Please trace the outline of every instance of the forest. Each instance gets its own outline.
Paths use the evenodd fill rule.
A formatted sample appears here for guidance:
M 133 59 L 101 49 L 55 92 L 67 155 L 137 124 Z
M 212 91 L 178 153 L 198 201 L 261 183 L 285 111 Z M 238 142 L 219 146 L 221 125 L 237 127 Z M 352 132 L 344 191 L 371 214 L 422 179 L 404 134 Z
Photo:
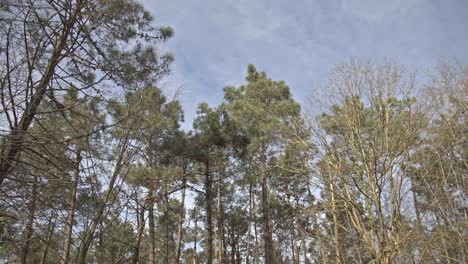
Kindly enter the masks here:
M 240 263 L 294 264 L 305 263 L 468 263 L 468 147 L 467 143 L 468 65 L 447 60 L 433 66 L 430 77 L 421 79 L 395 60 L 365 61 L 345 58 L 331 73 L 322 94 L 311 93 L 308 106 L 295 100 L 286 81 L 274 80 L 265 72 L 246 62 L 245 81 L 237 86 L 218 87 L 225 95 L 218 105 L 200 102 L 190 129 L 183 129 L 184 111 L 178 98 L 165 93 L 158 84 L 170 73 L 174 56 L 159 47 L 173 36 L 171 27 L 155 25 L 151 13 L 136 0 L 31 0 L 0 2 L 0 263 L 44 264 L 89 263 L 185 263 L 189 264 Z

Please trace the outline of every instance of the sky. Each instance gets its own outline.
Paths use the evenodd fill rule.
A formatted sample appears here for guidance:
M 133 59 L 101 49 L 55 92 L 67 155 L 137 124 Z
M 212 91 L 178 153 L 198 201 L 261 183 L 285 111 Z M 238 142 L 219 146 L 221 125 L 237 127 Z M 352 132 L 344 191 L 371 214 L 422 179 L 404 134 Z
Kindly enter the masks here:
M 329 74 L 337 64 L 353 59 L 379 61 L 386 59 L 394 59 L 411 71 L 416 71 L 423 76 L 442 59 L 455 60 L 468 65 L 468 0 L 207 0 L 203 1 L 189 0 L 140 0 L 155 18 L 155 24 L 171 26 L 176 34 L 161 49 L 172 53 L 175 57 L 172 74 L 161 83 L 162 88 L 170 93 L 180 88 L 178 97 L 184 108 L 186 121 L 183 127 L 189 130 L 199 102 L 207 102 L 214 107 L 223 99 L 222 87 L 231 85 L 238 86 L 244 83 L 248 63 L 254 64 L 258 70 L 265 71 L 273 80 L 284 80 L 288 84 L 295 99 L 305 106 L 318 90 L 323 88 Z

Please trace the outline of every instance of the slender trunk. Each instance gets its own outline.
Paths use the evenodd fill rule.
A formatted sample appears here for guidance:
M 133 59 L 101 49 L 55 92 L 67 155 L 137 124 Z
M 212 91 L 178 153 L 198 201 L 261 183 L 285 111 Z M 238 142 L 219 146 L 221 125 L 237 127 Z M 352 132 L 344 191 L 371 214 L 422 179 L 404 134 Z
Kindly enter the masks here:
M 263 147 L 260 153 L 261 171 L 261 180 L 262 202 L 262 217 L 264 230 L 263 231 L 264 242 L 265 258 L 265 263 L 275 264 L 276 260 L 274 254 L 271 223 L 270 214 L 269 201 L 268 178 L 267 170 L 266 166 L 266 158 Z
M 34 182 L 32 186 L 32 194 L 31 201 L 29 205 L 29 215 L 28 222 L 26 228 L 24 244 L 21 257 L 21 263 L 26 264 L 27 258 L 29 251 L 29 245 L 30 241 L 32 238 L 34 221 L 36 208 L 37 190 L 37 179 L 35 176 Z
M 319 232 L 317 235 L 318 241 L 319 239 L 320 255 L 322 264 L 326 264 L 327 262 L 326 254 L 322 239 L 322 236 Z M 304 252 L 304 256 L 305 258 L 307 253 L 305 250 Z
M 149 264 L 154 264 L 156 263 L 155 254 L 156 249 L 155 234 L 155 229 L 154 208 L 154 186 L 151 186 L 148 193 L 148 200 L 149 204 L 148 211 L 149 233 L 148 249 L 149 251 Z
M 299 264 L 299 250 L 298 248 L 296 235 L 294 226 L 294 222 L 292 220 L 291 225 L 291 238 L 293 257 L 293 263 L 295 264 Z
M 77 255 L 76 260 L 76 264 L 86 264 L 86 257 L 89 249 L 95 236 L 95 233 L 99 225 L 101 224 L 104 213 L 111 199 L 115 200 L 114 189 L 117 179 L 120 174 L 125 163 L 124 159 L 124 155 L 127 146 L 128 140 L 128 136 L 129 130 L 126 136 L 120 143 L 119 149 L 119 153 L 117 159 L 115 168 L 108 185 L 108 188 L 97 209 L 95 213 L 89 229 L 85 231 L 82 239 L 80 245 L 80 249 Z
M 413 200 L 416 218 L 418 227 L 416 228 L 418 229 L 420 234 L 424 238 L 421 240 L 425 241 L 424 235 L 425 237 L 425 231 L 422 222 L 420 211 L 420 207 L 419 203 L 415 189 L 416 187 L 413 180 L 411 178 L 411 185 Z M 419 252 L 419 257 L 418 262 L 421 263 L 425 263 L 427 262 L 427 258 L 425 253 L 424 246 L 425 245 L 421 244 Z
M 254 223 L 254 227 L 255 245 L 254 256 L 255 264 L 258 264 L 259 262 L 259 247 L 260 247 L 258 239 L 257 222 L 255 219 Z M 255 201 L 253 201 L 253 206 L 255 212 L 256 210 L 256 205 Z
M 422 222 L 420 213 L 419 208 L 420 208 L 415 189 L 416 188 L 413 180 L 411 180 L 411 185 L 413 200 L 414 209 L 415 209 L 416 218 L 418 226 L 422 226 Z
M 137 204 L 136 212 L 137 214 L 137 235 L 135 240 L 134 253 L 132 264 L 137 264 L 139 263 L 140 253 L 140 249 L 142 237 L 144 231 L 145 223 L 144 215 L 145 211 L 145 208 L 142 204 L 139 209 Z
M 205 164 L 205 199 L 206 221 L 206 236 L 207 234 L 206 240 L 207 260 L 206 264 L 213 264 L 213 234 L 212 211 L 212 202 L 213 198 L 212 189 L 212 183 L 210 171 L 210 167 L 208 161 Z
M 305 231 L 301 231 L 301 235 L 303 255 L 303 263 L 307 264 L 308 263 L 307 252 L 307 244 L 306 240 Z M 321 241 L 320 236 L 318 236 L 319 242 L 319 246 L 322 254 L 323 246 L 322 245 Z M 323 255 L 322 255 L 322 259 L 323 259 Z
M 339 229 L 337 217 L 337 213 L 335 197 L 334 186 L 334 182 L 332 173 L 329 173 L 329 184 L 331 199 L 332 214 L 333 220 L 334 234 L 334 238 L 335 259 L 335 263 L 341 263 L 340 249 L 339 234 Z
M 231 229 L 230 235 L 231 239 L 230 237 L 231 243 L 231 263 L 235 264 L 236 263 L 235 258 L 236 247 L 234 235 L 234 231 L 232 230 Z
M 446 260 L 446 263 L 450 264 L 452 263 L 451 258 L 452 258 L 451 254 L 450 254 L 447 246 L 446 239 L 444 236 L 441 236 L 443 246 L 442 244 L 442 246 L 445 256 L 444 256 Z M 437 226 L 442 226 L 440 218 L 437 214 L 435 214 L 435 218 L 436 220 Z
M 239 238 L 238 236 L 236 239 L 236 262 L 237 264 L 241 264 L 242 261 L 240 253 Z
M 194 249 L 193 264 L 197 264 L 197 258 L 198 256 L 197 251 L 198 233 L 198 213 L 198 206 L 196 202 L 195 204 L 194 213 L 195 221 L 194 228 L 195 232 L 194 237 Z
M 40 264 L 44 264 L 47 262 L 45 262 L 47 258 L 48 252 L 52 238 L 52 237 L 54 233 L 56 223 L 55 216 L 52 214 L 49 219 L 48 227 L 47 236 L 45 243 L 45 247 L 43 252 L 42 252 Z
M 65 264 L 68 263 L 69 257 L 72 238 L 72 234 L 76 205 L 76 198 L 79 180 L 81 159 L 81 151 L 78 149 L 77 154 L 73 183 L 72 189 L 69 202 L 70 206 L 65 226 L 65 240 L 64 244 L 62 257 L 61 264 Z
M 223 247 L 224 247 L 223 242 L 224 234 L 223 229 L 224 231 L 223 224 L 223 217 L 222 198 L 221 194 L 222 180 L 221 175 L 220 175 L 218 180 L 217 189 L 217 234 L 218 236 L 217 241 L 218 239 L 217 247 L 218 263 L 221 264 L 223 263 L 224 256 Z
M 182 186 L 181 209 L 179 215 L 178 232 L 176 246 L 177 250 L 175 259 L 174 263 L 176 264 L 180 262 L 181 249 L 183 234 L 183 223 L 185 219 L 185 198 L 187 181 L 186 177 L 185 172 L 183 173 Z
M 320 255 L 322 263 L 323 264 L 327 264 L 327 260 L 324 245 L 323 247 L 323 242 L 321 238 L 321 235 L 318 236 L 320 247 Z M 306 256 L 306 253 L 304 253 L 304 256 Z
M 252 215 L 251 217 L 252 211 L 252 182 L 250 182 L 249 187 L 249 203 L 248 222 L 247 238 L 246 247 L 246 264 L 249 264 L 250 254 L 250 248 L 251 230 L 251 223 Z
M 165 194 L 164 205 L 164 213 L 165 233 L 165 246 L 164 263 L 169 263 L 170 259 L 170 252 L 169 248 L 172 241 L 171 241 L 170 237 L 169 218 L 169 209 L 170 211 L 169 204 L 169 198 L 168 194 Z

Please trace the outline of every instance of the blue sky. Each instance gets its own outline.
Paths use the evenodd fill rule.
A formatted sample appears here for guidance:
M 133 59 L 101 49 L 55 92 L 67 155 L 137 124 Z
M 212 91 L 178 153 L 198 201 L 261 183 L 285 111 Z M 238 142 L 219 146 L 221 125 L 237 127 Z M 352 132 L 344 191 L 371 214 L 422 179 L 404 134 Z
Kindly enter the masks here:
M 251 63 L 274 79 L 287 81 L 295 98 L 305 105 L 311 95 L 326 82 L 328 74 L 337 64 L 351 59 L 371 60 L 395 59 L 412 71 L 417 69 L 422 76 L 442 58 L 457 59 L 464 64 L 468 64 L 468 0 L 281 0 L 207 0 L 203 1 L 187 0 L 143 0 L 144 4 L 153 15 L 157 24 L 172 26 L 176 35 L 162 48 L 176 55 L 172 75 L 164 80 L 163 89 L 170 91 L 180 87 L 182 91 L 179 97 L 183 104 L 187 123 L 184 127 L 189 128 L 199 102 L 205 101 L 214 106 L 222 100 L 222 87 L 229 85 L 238 85 L 244 82 L 247 65 Z

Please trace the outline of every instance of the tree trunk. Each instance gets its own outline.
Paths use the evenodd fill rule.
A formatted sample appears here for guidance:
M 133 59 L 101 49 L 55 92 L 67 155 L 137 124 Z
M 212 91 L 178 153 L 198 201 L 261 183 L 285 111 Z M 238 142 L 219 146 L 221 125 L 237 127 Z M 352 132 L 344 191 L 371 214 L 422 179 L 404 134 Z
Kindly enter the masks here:
M 132 264 L 138 264 L 139 262 L 141 241 L 144 230 L 145 222 L 144 215 L 145 211 L 145 208 L 142 204 L 139 209 L 137 204 L 136 212 L 137 214 L 137 236 L 135 240 L 134 253 Z
M 293 263 L 295 264 L 299 264 L 299 249 L 297 244 L 297 240 L 294 225 L 294 221 L 291 221 L 291 231 L 290 229 L 291 235 L 291 240 L 293 256 Z
M 185 171 L 185 169 L 183 173 L 182 186 L 181 209 L 179 213 L 179 215 L 178 232 L 176 246 L 177 250 L 175 259 L 174 263 L 176 264 L 179 263 L 180 259 L 181 252 L 181 248 L 183 236 L 183 223 L 185 219 L 185 198 L 187 181 Z
M 254 224 L 254 229 L 255 243 L 254 256 L 255 264 L 258 264 L 259 262 L 260 255 L 259 252 L 260 245 L 259 244 L 258 237 L 257 222 L 255 219 Z M 254 199 L 253 204 L 254 211 L 256 211 L 256 204 Z
M 419 231 L 420 235 L 425 239 L 422 240 L 426 241 L 425 235 L 425 231 L 422 222 L 420 211 L 420 207 L 419 203 L 415 189 L 416 187 L 412 178 L 411 181 L 411 186 L 413 201 L 415 212 L 418 227 L 417 228 Z M 426 253 L 424 249 L 424 244 L 420 246 L 418 263 L 426 263 L 427 261 Z
M 149 264 L 154 264 L 156 263 L 155 254 L 156 249 L 155 232 L 154 208 L 154 187 L 152 186 L 151 185 L 148 194 L 148 200 L 149 204 L 148 211 L 149 233 L 148 247 L 149 255 Z
M 108 204 L 110 200 L 113 196 L 115 184 L 120 173 L 125 163 L 124 158 L 124 154 L 127 147 L 128 139 L 128 131 L 126 137 L 120 143 L 119 149 L 119 153 L 116 161 L 116 165 L 113 173 L 109 182 L 107 190 L 95 213 L 94 218 L 91 223 L 91 227 L 85 231 L 82 239 L 80 245 L 80 249 L 77 255 L 76 262 L 78 264 L 86 264 L 86 257 L 89 249 L 95 236 L 95 232 L 102 221 L 102 217 Z
M 36 208 L 37 190 L 37 179 L 35 176 L 34 182 L 32 188 L 32 194 L 31 201 L 29 207 L 29 217 L 28 222 L 26 227 L 24 244 L 21 257 L 21 263 L 26 264 L 27 258 L 29 251 L 29 245 L 30 241 L 32 238 L 34 221 Z
M 261 180 L 262 202 L 262 217 L 264 230 L 263 231 L 264 242 L 265 258 L 265 263 L 275 264 L 276 260 L 274 254 L 271 223 L 270 215 L 269 200 L 268 179 L 268 175 L 266 169 L 266 158 L 263 147 L 260 152 L 261 168 Z
M 334 184 L 333 176 L 331 172 L 329 172 L 329 184 L 331 199 L 332 215 L 333 219 L 334 235 L 335 263 L 339 264 L 340 262 L 341 264 L 340 248 L 339 235 L 339 229 L 337 217 L 337 213 L 335 197 Z
M 252 218 L 252 182 L 250 182 L 249 185 L 249 203 L 248 222 L 247 238 L 246 247 L 246 264 L 249 264 L 250 254 L 250 248 L 251 230 L 251 225 L 250 225 Z
M 235 264 L 236 262 L 236 245 L 234 236 L 234 232 L 232 229 L 230 232 L 231 251 L 231 263 Z
M 303 263 L 307 264 L 308 263 L 307 252 L 307 243 L 305 237 L 306 239 L 304 228 L 301 232 L 302 245 L 303 255 Z M 320 235 L 318 237 L 319 241 L 319 245 L 322 257 L 323 260 L 324 253 L 323 255 L 322 253 L 323 247 L 321 242 Z
M 212 202 L 213 198 L 212 189 L 212 183 L 209 164 L 207 161 L 205 164 L 205 199 L 206 221 L 206 236 L 207 234 L 206 240 L 207 260 L 206 264 L 213 264 L 213 234 L 212 211 Z
M 218 180 L 217 189 L 217 241 L 217 247 L 218 263 L 221 264 L 223 263 L 224 257 L 223 247 L 224 247 L 223 243 L 224 239 L 224 234 L 223 215 L 222 198 L 221 194 L 221 190 L 223 182 L 221 177 L 223 177 L 220 175 Z
M 170 252 L 169 248 L 172 241 L 171 241 L 170 237 L 169 218 L 169 209 L 170 211 L 169 204 L 169 198 L 168 194 L 165 194 L 164 197 L 164 214 L 165 234 L 165 246 L 164 259 L 164 263 L 170 263 Z
M 52 238 L 52 237 L 54 233 L 56 223 L 55 216 L 52 214 L 49 219 L 48 227 L 47 236 L 45 243 L 45 247 L 43 252 L 42 252 L 40 264 L 45 264 L 46 259 L 48 254 L 48 252 Z
M 237 249 L 236 252 L 236 264 L 241 264 L 242 262 L 240 251 L 239 240 L 238 236 L 236 240 L 236 246 L 237 244 L 236 249 Z
M 197 258 L 198 256 L 197 251 L 198 233 L 198 213 L 198 204 L 195 202 L 194 214 L 195 220 L 194 228 L 195 232 L 194 237 L 195 235 L 194 244 L 194 251 L 193 264 L 197 264 Z
M 69 202 L 70 206 L 65 226 L 65 240 L 64 244 L 62 257 L 61 264 L 65 264 L 68 263 L 69 257 L 72 238 L 72 234 L 76 205 L 76 196 L 78 187 L 80 171 L 81 157 L 81 151 L 78 149 L 77 154 L 73 183 L 72 190 Z

